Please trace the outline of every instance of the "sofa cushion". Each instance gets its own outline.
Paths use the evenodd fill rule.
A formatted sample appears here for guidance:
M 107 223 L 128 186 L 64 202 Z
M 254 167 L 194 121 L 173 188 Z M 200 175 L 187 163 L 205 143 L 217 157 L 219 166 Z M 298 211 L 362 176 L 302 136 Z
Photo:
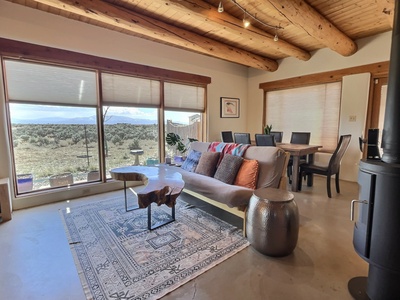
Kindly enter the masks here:
M 181 170 L 181 168 L 177 168 L 182 175 L 182 177 L 185 183 L 185 189 L 195 192 L 203 196 L 227 205 L 230 207 L 240 207 L 247 206 L 250 198 L 253 194 L 254 190 L 239 186 L 226 184 L 212 177 L 205 176 L 194 172 L 189 172 L 185 170 Z
M 242 157 L 232 155 L 228 154 L 225 154 L 218 167 L 214 176 L 217 179 L 228 184 L 232 184 L 234 181 L 237 173 L 242 163 L 243 159 Z
M 195 170 L 195 173 L 211 177 L 213 177 L 215 173 L 219 159 L 220 153 L 218 152 L 203 152 L 199 160 L 199 162 Z
M 253 189 L 257 189 L 257 184 L 259 169 L 259 164 L 257 160 L 252 160 L 244 159 L 242 163 L 234 181 L 235 186 L 236 185 L 241 186 Z
M 183 163 L 181 167 L 183 169 L 192 172 L 194 172 L 197 166 L 202 153 L 199 151 L 194 150 L 190 150 L 189 154 L 186 159 Z

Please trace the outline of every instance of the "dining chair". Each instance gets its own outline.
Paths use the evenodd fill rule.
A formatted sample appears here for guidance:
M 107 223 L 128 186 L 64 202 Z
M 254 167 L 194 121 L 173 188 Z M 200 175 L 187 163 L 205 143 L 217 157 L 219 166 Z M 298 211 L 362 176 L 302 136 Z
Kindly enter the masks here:
M 251 144 L 250 133 L 234 133 L 234 142 L 240 144 L 238 143 L 245 144 Z
M 281 131 L 272 131 L 271 130 L 270 135 L 273 135 L 275 138 L 275 142 L 280 143 L 282 143 L 283 136 L 283 132 Z
M 255 134 L 255 141 L 257 146 L 276 146 L 275 136 L 271 134 L 270 135 L 264 134 Z
M 292 132 L 290 142 L 292 144 L 303 144 L 308 145 L 310 140 L 311 133 L 309 132 Z M 292 180 L 291 178 L 293 171 L 293 159 L 292 156 L 289 160 L 287 171 L 287 174 L 289 181 L 290 184 Z M 301 156 L 300 158 L 299 165 L 306 163 L 307 163 L 307 156 Z
M 312 164 L 304 164 L 300 166 L 300 170 L 298 188 L 299 192 L 301 190 L 302 182 L 302 176 L 307 175 L 313 174 L 317 174 L 327 176 L 327 193 L 329 198 L 331 198 L 331 176 L 335 174 L 335 179 L 336 189 L 337 193 L 340 193 L 339 181 L 339 177 L 340 167 L 341 161 L 345 153 L 348 148 L 351 138 L 351 134 L 340 136 L 339 141 L 335 150 L 331 157 L 327 166 L 319 166 Z M 307 185 L 311 187 L 311 182 L 307 180 Z
M 233 135 L 232 131 L 221 131 L 221 141 L 227 143 L 232 143 L 234 142 Z
M 311 132 L 292 132 L 290 143 L 295 144 L 303 144 L 308 145 L 310 141 Z

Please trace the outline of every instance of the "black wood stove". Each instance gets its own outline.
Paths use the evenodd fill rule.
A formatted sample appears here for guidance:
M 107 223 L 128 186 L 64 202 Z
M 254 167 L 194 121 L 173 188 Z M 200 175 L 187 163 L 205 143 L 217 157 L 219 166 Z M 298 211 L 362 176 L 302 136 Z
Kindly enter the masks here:
M 367 279 L 355 278 L 349 281 L 349 291 L 355 299 L 387 300 L 400 299 L 400 23 L 399 6 L 396 0 L 391 52 L 387 99 L 382 140 L 383 155 L 381 160 L 362 160 L 360 164 L 358 182 L 360 187 L 359 200 L 352 200 L 352 216 L 353 214 L 354 204 L 358 202 L 358 219 L 355 224 L 353 242 L 355 250 L 361 257 L 369 263 L 369 270 Z

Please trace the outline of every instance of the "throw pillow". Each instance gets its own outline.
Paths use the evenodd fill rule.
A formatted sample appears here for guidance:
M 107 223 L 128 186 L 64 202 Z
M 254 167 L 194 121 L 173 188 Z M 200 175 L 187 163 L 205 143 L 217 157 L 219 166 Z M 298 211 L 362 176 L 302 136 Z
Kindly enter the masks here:
M 190 172 L 194 172 L 198 164 L 199 160 L 201 156 L 201 152 L 199 151 L 194 150 L 190 150 L 189 154 L 186 159 L 183 163 L 181 167 L 181 168 Z
M 206 176 L 213 177 L 215 173 L 219 159 L 220 153 L 218 152 L 203 152 L 200 157 L 199 162 L 195 170 L 195 173 L 201 174 Z
M 250 160 L 244 159 L 237 174 L 235 179 L 234 184 L 235 185 L 246 187 L 254 190 L 255 189 L 257 188 L 257 182 L 259 170 L 259 164 L 257 160 Z
M 218 167 L 214 176 L 217 179 L 228 184 L 232 184 L 234 181 L 237 173 L 242 163 L 243 159 L 242 157 L 232 155 L 228 154 L 225 154 Z

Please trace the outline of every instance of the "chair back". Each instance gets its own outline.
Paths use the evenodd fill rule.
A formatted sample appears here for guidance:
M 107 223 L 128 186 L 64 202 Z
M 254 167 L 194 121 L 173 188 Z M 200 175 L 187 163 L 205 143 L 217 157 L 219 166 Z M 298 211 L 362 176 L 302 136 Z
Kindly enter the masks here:
M 283 136 L 283 132 L 281 131 L 271 131 L 270 134 L 271 136 L 272 134 L 275 138 L 275 142 L 280 143 L 282 142 Z
M 339 172 L 340 166 L 341 161 L 345 153 L 348 148 L 351 138 L 350 134 L 346 135 L 341 135 L 337 146 L 329 162 L 328 169 L 329 170 L 331 174 L 336 174 Z
M 233 135 L 232 131 L 221 131 L 221 141 L 227 143 L 232 143 L 234 142 Z
M 234 133 L 234 142 L 240 144 L 238 143 L 245 144 L 251 144 L 250 133 Z
M 309 145 L 311 132 L 292 132 L 290 143 L 296 144 L 300 144 Z
M 260 134 L 255 134 L 255 139 L 257 147 L 258 146 L 276 146 L 275 136 L 274 135 Z

